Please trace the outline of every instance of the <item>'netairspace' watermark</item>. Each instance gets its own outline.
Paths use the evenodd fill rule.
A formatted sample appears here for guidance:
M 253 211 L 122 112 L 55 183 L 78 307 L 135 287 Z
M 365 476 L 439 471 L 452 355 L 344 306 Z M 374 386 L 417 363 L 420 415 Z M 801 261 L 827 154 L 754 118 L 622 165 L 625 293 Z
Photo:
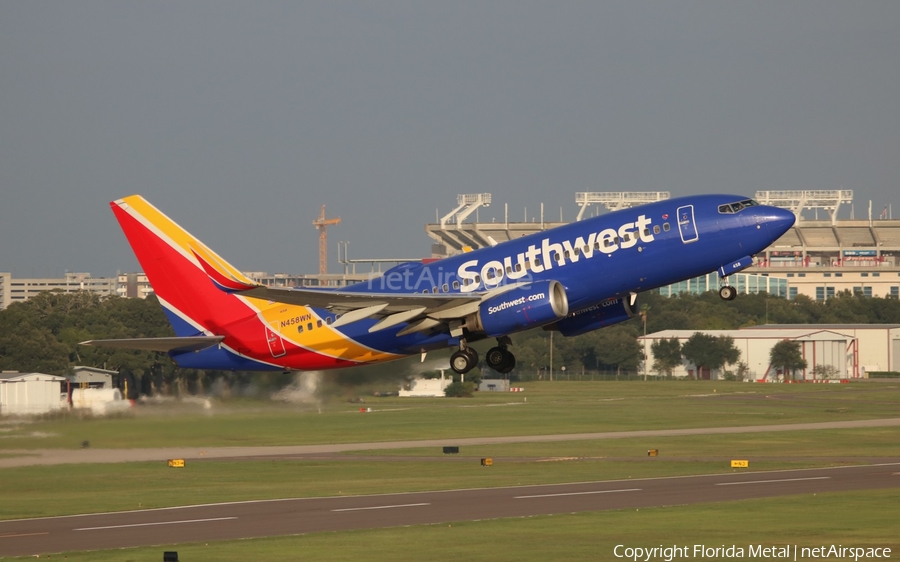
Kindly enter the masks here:
M 681 559 L 711 559 L 718 560 L 742 558 L 800 560 L 835 559 L 851 560 L 884 559 L 891 559 L 891 549 L 879 547 L 857 547 L 840 545 L 803 546 L 795 545 L 766 545 L 758 544 L 745 546 L 731 545 L 710 546 L 704 545 L 681 545 L 646 547 L 633 547 L 622 545 L 616 545 L 613 551 L 614 557 L 622 559 L 646 562 L 661 560 L 665 562 Z

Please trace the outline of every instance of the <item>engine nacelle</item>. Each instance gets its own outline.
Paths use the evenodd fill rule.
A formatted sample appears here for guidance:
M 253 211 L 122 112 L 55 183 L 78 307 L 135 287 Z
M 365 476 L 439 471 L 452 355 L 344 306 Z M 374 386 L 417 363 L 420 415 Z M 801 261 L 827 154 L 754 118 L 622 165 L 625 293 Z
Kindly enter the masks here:
M 544 325 L 564 317 L 568 314 L 568 301 L 563 285 L 557 281 L 551 280 L 531 283 L 502 293 L 484 300 L 480 305 L 478 312 L 467 318 L 466 327 L 471 331 L 483 332 L 490 337 L 497 337 Z
M 613 298 L 582 310 L 576 311 L 571 315 L 555 324 L 555 328 L 566 337 L 575 336 L 633 318 L 636 312 L 634 307 L 627 298 Z

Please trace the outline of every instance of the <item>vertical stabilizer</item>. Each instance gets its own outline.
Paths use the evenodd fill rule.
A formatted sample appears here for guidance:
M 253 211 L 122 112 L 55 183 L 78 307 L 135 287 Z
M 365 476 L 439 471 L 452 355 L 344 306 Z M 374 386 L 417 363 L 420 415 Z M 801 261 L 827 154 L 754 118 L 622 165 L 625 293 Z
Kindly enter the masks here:
M 243 283 L 253 283 L 248 278 L 139 195 L 133 195 L 109 203 L 149 281 L 166 312 L 177 336 L 214 335 L 222 333 L 222 328 L 256 313 L 245 300 L 219 290 L 211 281 L 197 257 L 199 255 L 209 262 L 215 263 L 216 269 L 227 273 L 228 277 Z

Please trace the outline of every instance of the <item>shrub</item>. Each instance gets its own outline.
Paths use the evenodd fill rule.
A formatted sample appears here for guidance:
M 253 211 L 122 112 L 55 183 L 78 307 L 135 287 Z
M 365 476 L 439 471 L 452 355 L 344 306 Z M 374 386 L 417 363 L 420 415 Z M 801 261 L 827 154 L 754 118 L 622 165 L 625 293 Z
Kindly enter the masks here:
M 446 387 L 445 392 L 445 396 L 450 397 L 472 397 L 477 388 L 474 382 L 469 381 L 463 382 L 456 381 Z

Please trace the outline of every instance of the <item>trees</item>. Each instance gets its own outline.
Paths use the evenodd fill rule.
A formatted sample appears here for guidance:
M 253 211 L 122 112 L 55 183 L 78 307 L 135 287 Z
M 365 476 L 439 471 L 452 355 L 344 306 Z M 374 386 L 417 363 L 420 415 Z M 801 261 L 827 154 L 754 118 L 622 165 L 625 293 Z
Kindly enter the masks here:
M 682 345 L 682 356 L 697 367 L 696 377 L 700 378 L 704 367 L 710 371 L 720 369 L 726 364 L 736 363 L 740 356 L 740 352 L 734 345 L 733 338 L 726 336 L 712 336 L 697 331 Z
M 682 363 L 682 351 L 680 342 L 677 337 L 669 339 L 662 339 L 654 341 L 651 345 L 651 350 L 655 360 L 653 364 L 652 369 L 657 372 L 664 372 L 667 377 L 671 377 L 673 369 Z
M 783 340 L 775 344 L 770 351 L 770 364 L 775 367 L 780 367 L 784 373 L 784 380 L 787 381 L 789 376 L 793 379 L 793 375 L 796 370 L 805 369 L 807 366 L 807 362 L 802 356 L 799 342 L 787 340 Z

